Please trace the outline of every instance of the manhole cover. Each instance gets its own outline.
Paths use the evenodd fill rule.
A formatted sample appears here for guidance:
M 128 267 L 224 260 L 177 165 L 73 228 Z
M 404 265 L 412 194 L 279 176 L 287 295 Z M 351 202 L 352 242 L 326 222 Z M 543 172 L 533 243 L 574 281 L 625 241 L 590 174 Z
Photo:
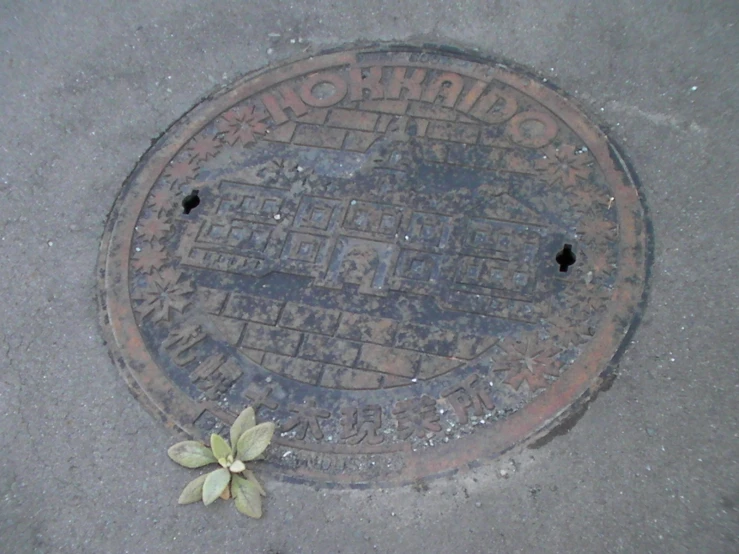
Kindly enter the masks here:
M 606 137 L 562 96 L 532 76 L 489 61 L 442 50 L 382 46 L 321 55 L 251 75 L 190 111 L 157 142 L 127 181 L 112 211 L 102 247 L 100 277 L 103 324 L 114 358 L 137 397 L 166 423 L 200 439 L 225 427 L 246 404 L 257 407 L 259 420 L 274 420 L 281 425 L 266 465 L 284 477 L 338 484 L 398 483 L 453 471 L 501 453 L 548 430 L 597 390 L 630 325 L 644 291 L 647 252 L 644 214 L 634 181 Z

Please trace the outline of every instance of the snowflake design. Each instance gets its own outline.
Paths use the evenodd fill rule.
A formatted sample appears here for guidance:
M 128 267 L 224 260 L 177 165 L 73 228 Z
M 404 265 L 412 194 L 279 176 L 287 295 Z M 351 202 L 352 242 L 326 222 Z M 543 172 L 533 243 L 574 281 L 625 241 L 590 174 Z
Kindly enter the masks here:
M 585 287 L 585 293 L 584 304 L 589 308 L 591 312 L 598 312 L 605 309 L 606 305 L 611 299 L 613 295 L 613 291 L 607 287 L 592 283 Z
M 550 384 L 550 379 L 558 376 L 561 363 L 556 357 L 561 351 L 549 341 L 540 340 L 538 336 L 528 336 L 520 340 L 509 338 L 503 341 L 501 348 L 505 354 L 496 359 L 493 371 L 499 372 L 508 371 L 507 378 L 503 381 L 518 391 L 524 381 L 531 392 L 545 388 Z
M 243 145 L 247 145 L 256 141 L 255 134 L 263 135 L 267 132 L 267 127 L 263 122 L 268 116 L 267 114 L 257 110 L 255 106 L 245 106 L 243 107 L 233 108 L 224 113 L 216 122 L 217 129 L 224 134 L 223 139 L 232 146 L 239 142 Z
M 135 308 L 143 320 L 149 316 L 154 323 L 169 322 L 173 311 L 182 313 L 191 302 L 190 295 L 195 291 L 190 281 L 179 282 L 183 272 L 168 268 L 157 272 L 147 280 L 147 286 L 134 295 L 134 299 L 140 302 Z
M 188 148 L 188 151 L 192 156 L 191 160 L 198 164 L 216 156 L 222 146 L 222 143 L 217 136 L 200 136 L 190 141 Z
M 167 221 L 157 218 L 150 218 L 145 220 L 136 226 L 136 230 L 143 239 L 152 243 L 159 240 L 170 231 L 171 225 Z
M 600 251 L 597 256 L 593 260 L 591 266 L 594 276 L 601 278 L 607 278 L 611 276 L 615 270 L 615 266 L 609 259 L 608 253 L 605 251 Z
M 598 244 L 604 241 L 612 242 L 616 240 L 618 235 L 618 228 L 617 224 L 602 217 L 600 217 L 591 210 L 577 225 L 577 234 L 584 237 L 584 242 L 592 244 Z
M 148 275 L 155 270 L 159 270 L 164 264 L 166 259 L 166 255 L 162 246 L 154 245 L 145 245 L 133 254 L 132 267 Z
M 576 289 L 566 290 L 563 294 L 563 302 L 565 306 L 576 306 L 581 307 L 591 313 L 602 312 L 606 307 L 607 303 L 611 300 L 613 293 L 611 289 L 606 286 L 593 283 L 582 286 Z
M 535 166 L 538 171 L 544 175 L 544 179 L 551 184 L 561 181 L 565 188 L 570 188 L 574 187 L 578 184 L 578 180 L 583 180 L 588 179 L 592 171 L 590 165 L 592 161 L 589 155 L 582 153 L 576 153 L 574 145 L 563 145 L 558 148 L 552 146 L 546 147 L 543 157 L 535 161 Z
M 173 198 L 170 189 L 162 188 L 151 194 L 148 200 L 147 206 L 152 209 L 157 216 L 161 213 L 162 210 L 168 211 L 170 209 L 174 206 Z
M 558 345 L 564 348 L 568 348 L 571 346 L 579 346 L 592 339 L 587 323 L 575 319 L 575 313 L 572 318 L 564 315 L 558 314 L 548 319 L 548 323 L 550 327 L 550 333 L 552 337 Z
M 288 186 L 299 182 L 304 185 L 308 181 L 312 181 L 316 178 L 312 171 L 301 166 L 296 162 L 290 162 L 284 159 L 277 159 L 269 161 L 265 166 L 258 170 L 257 175 L 268 186 Z
M 170 180 L 173 185 L 178 186 L 184 185 L 195 178 L 199 169 L 196 164 L 194 164 L 192 159 L 182 159 L 175 161 L 171 161 L 164 173 L 165 177 Z
M 606 209 L 610 209 L 614 200 L 611 195 L 600 187 L 588 181 L 582 181 L 579 187 L 570 189 L 572 195 L 570 200 L 575 210 L 582 213 L 587 211 L 595 206 Z

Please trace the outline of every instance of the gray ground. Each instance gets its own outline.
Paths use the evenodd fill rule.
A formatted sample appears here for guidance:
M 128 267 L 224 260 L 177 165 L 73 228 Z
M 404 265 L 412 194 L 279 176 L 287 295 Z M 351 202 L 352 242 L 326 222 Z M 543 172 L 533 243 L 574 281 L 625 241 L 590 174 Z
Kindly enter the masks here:
M 738 199 L 739 5 L 736 0 L 549 0 L 406 0 L 399 4 L 374 0 L 318 0 L 302 3 L 222 0 L 140 0 L 135 2 L 2 0 L 0 10 L 0 551 L 9 553 L 52 552 L 210 553 L 523 552 L 739 553 L 739 250 Z M 277 60 L 350 41 L 418 38 L 463 44 L 531 66 L 561 86 L 604 122 L 627 151 L 644 185 L 655 228 L 656 249 L 648 308 L 611 389 L 599 397 L 573 430 L 539 449 L 520 451 L 456 479 L 432 481 L 428 490 L 335 491 L 271 482 L 266 517 L 257 523 L 238 515 L 231 505 L 176 507 L 175 498 L 190 475 L 165 457 L 171 436 L 133 400 L 110 361 L 97 327 L 94 269 L 103 223 L 123 180 L 155 137 L 202 96 L 240 74 Z

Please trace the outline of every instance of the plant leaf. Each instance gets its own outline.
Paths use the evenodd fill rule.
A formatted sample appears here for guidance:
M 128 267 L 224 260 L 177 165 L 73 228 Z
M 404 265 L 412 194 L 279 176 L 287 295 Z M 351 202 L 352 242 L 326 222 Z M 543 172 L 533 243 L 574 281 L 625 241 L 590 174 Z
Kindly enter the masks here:
M 203 487 L 203 504 L 208 505 L 215 501 L 223 492 L 223 491 L 229 484 L 231 475 L 228 469 L 220 468 L 208 474 L 207 474 Z
M 211 449 L 216 459 L 226 458 L 232 453 L 231 448 L 225 439 L 219 435 L 215 433 L 213 433 L 210 438 Z
M 239 473 L 243 472 L 246 468 L 245 463 L 240 460 L 236 460 L 229 466 L 229 470 L 233 473 Z
M 174 445 L 168 449 L 168 455 L 173 461 L 187 468 L 197 468 L 202 467 L 211 463 L 216 463 L 217 461 L 211 450 L 202 444 L 196 441 L 184 441 Z
M 239 439 L 244 432 L 252 428 L 256 425 L 255 413 L 253 408 L 250 406 L 241 412 L 230 429 L 231 446 L 235 449 Z
M 178 504 L 183 505 L 199 501 L 202 499 L 203 485 L 208 474 L 203 474 L 190 482 L 183 490 L 178 500 Z
M 262 497 L 266 497 L 267 496 L 266 492 L 262 486 L 256 478 L 253 472 L 249 470 L 245 471 L 246 478 L 256 486 L 259 492 Z
M 254 427 L 244 432 L 237 443 L 237 458 L 243 461 L 251 461 L 263 453 L 271 441 L 275 428 L 275 424 L 271 422 L 265 422 Z
M 241 513 L 253 518 L 262 518 L 261 498 L 258 488 L 250 481 L 234 475 L 232 483 L 232 494 L 236 508 Z

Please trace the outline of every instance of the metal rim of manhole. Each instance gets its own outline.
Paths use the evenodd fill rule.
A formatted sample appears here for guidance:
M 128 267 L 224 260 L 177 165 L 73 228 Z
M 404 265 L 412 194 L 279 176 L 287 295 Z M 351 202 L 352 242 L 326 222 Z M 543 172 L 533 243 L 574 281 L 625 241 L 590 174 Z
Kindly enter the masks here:
M 113 358 L 137 398 L 166 425 L 202 439 L 227 427 L 246 404 L 256 407 L 259 420 L 274 420 L 279 428 L 264 466 L 281 478 L 340 486 L 406 483 L 416 479 L 454 473 L 542 436 L 597 393 L 641 308 L 648 266 L 648 225 L 634 177 L 606 135 L 556 89 L 525 70 L 457 50 L 401 45 L 375 45 L 339 50 L 258 71 L 200 103 L 180 119 L 150 149 L 126 181 L 110 215 L 100 252 L 99 277 L 102 326 Z

